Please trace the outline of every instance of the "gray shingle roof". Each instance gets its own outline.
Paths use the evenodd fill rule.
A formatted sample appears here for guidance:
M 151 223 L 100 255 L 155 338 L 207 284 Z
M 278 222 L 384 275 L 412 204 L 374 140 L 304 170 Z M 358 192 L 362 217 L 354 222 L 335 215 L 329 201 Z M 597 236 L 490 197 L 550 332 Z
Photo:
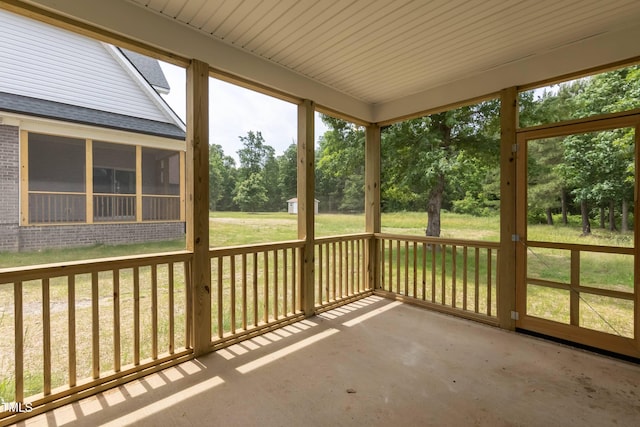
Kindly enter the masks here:
M 133 65 L 151 85 L 159 89 L 162 89 L 168 92 L 170 90 L 170 86 L 157 60 L 122 48 L 119 48 L 123 54 Z
M 185 140 L 185 132 L 174 124 L 167 123 L 140 118 L 82 107 L 8 93 L 0 92 L 0 111 L 10 112 L 83 124 L 144 134 L 159 136 L 179 140 Z

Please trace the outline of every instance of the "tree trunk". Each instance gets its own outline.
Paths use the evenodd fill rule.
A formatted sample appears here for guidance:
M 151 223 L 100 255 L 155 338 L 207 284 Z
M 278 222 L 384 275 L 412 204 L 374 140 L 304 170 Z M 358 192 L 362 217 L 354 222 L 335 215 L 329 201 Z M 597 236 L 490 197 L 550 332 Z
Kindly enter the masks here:
M 586 200 L 582 200 L 580 205 L 581 205 L 582 228 L 582 236 L 587 236 L 591 234 L 591 227 L 589 218 L 588 213 L 588 208 Z
M 562 189 L 561 194 L 561 200 L 562 220 L 562 224 L 567 226 L 568 222 L 568 217 L 567 210 L 568 212 L 567 203 L 567 194 L 565 189 Z
M 628 214 L 629 212 L 628 207 L 628 203 L 625 198 L 622 202 L 622 209 L 621 228 L 621 232 L 625 232 L 629 231 L 628 224 Z
M 617 231 L 616 225 L 615 222 L 615 205 L 613 200 L 612 199 L 609 203 L 609 231 Z
M 604 207 L 601 206 L 599 209 L 600 209 L 599 221 L 600 223 L 600 228 L 603 229 L 605 228 L 605 211 Z
M 547 225 L 552 225 L 554 224 L 553 219 L 551 208 L 546 208 L 546 211 Z
M 440 237 L 441 229 L 441 207 L 443 198 L 445 178 L 442 174 L 438 176 L 435 188 L 433 188 L 430 194 L 427 209 L 428 220 L 426 232 L 426 236 L 436 237 Z

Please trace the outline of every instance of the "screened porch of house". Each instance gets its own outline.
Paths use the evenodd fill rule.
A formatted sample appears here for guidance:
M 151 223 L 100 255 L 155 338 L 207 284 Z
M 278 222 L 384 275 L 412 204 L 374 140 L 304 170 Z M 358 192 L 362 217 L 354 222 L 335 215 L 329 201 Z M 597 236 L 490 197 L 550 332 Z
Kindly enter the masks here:
M 359 93 L 361 83 L 308 79 L 304 73 L 273 63 L 267 51 L 234 53 L 232 43 L 174 20 L 180 11 L 197 11 L 190 1 L 129 1 L 40 1 L 3 1 L 0 7 L 171 62 L 186 69 L 187 152 L 168 152 L 151 147 L 29 134 L 21 137 L 21 167 L 28 169 L 28 185 L 20 187 L 28 224 L 185 219 L 187 247 L 179 251 L 1 269 L 0 284 L 12 309 L 10 333 L 0 344 L 9 357 L 10 379 L 1 383 L 12 401 L 3 403 L 0 424 L 91 425 L 287 424 L 336 425 L 491 425 L 606 424 L 633 425 L 640 414 L 638 365 L 628 362 L 640 358 L 640 293 L 635 279 L 630 291 L 602 289 L 580 283 L 580 258 L 586 253 L 610 253 L 633 258 L 633 277 L 639 275 L 638 249 L 546 244 L 526 241 L 526 211 L 522 210 L 523 173 L 521 152 L 529 139 L 623 127 L 635 129 L 636 148 L 640 126 L 640 110 L 629 110 L 525 129 L 518 128 L 518 93 L 551 82 L 638 61 L 637 26 L 628 23 L 640 10 L 622 1 L 608 29 L 577 42 L 569 36 L 549 43 L 531 58 L 523 49 L 494 66 L 473 61 L 473 75 L 421 90 L 394 86 L 410 62 L 385 73 L 387 80 L 360 80 L 369 90 Z M 490 98 L 500 100 L 500 241 L 383 234 L 381 227 L 381 131 L 391 123 Z M 209 187 L 209 125 L 210 77 L 220 78 L 297 104 L 297 240 L 210 248 Z M 348 120 L 365 128 L 364 226 L 361 233 L 322 237 L 315 235 L 314 113 L 318 111 Z M 632 333 L 623 336 L 582 327 L 579 299 L 567 297 L 571 318 L 562 325 L 531 315 L 520 289 L 532 285 L 620 300 L 631 305 Z M 568 253 L 566 284 L 528 276 L 524 264 L 527 243 Z M 516 328 L 616 354 L 626 362 L 516 333 Z M 354 75 L 376 69 L 372 50 L 364 63 L 348 63 Z M 397 27 L 400 46 L 421 40 L 421 35 L 401 32 Z M 515 14 L 523 26 L 536 8 L 530 5 Z M 375 16 L 382 16 L 405 3 L 391 0 Z M 350 12 L 347 28 L 362 22 L 359 14 Z M 308 35 L 299 32 L 284 38 L 285 45 Z M 35 374 L 25 369 L 34 359 L 39 368 Z M 251 5 L 243 3 L 236 12 L 248 14 Z M 386 51 L 385 64 L 393 63 L 393 52 Z M 496 14 L 503 2 L 490 2 Z M 58 179 L 41 179 L 46 170 Z M 511 21 L 502 15 L 501 27 Z M 539 27 L 531 37 L 542 37 Z

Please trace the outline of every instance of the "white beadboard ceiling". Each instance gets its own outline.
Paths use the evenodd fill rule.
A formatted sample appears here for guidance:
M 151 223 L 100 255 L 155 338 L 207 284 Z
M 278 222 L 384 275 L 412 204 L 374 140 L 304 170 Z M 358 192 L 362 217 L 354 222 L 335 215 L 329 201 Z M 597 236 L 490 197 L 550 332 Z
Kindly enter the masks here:
M 98 0 L 75 2 L 75 7 L 64 7 L 70 0 L 32 1 L 104 27 L 108 27 L 153 44 L 169 47 L 176 35 L 185 36 L 183 48 L 170 46 L 176 53 L 193 57 L 206 50 L 202 35 L 214 46 L 225 45 L 227 50 L 216 49 L 218 58 L 205 58 L 212 66 L 300 97 L 310 98 L 321 104 L 369 121 L 380 121 L 491 93 L 508 86 L 524 84 L 640 55 L 640 1 L 636 0 L 230 0 L 111 0 L 100 5 Z M 163 32 L 158 23 L 172 29 L 171 35 L 153 34 L 152 30 L 136 34 L 136 26 L 144 27 L 145 20 L 159 32 Z M 130 25 L 110 18 L 107 8 L 137 17 Z M 120 21 L 127 20 L 126 15 L 119 15 Z

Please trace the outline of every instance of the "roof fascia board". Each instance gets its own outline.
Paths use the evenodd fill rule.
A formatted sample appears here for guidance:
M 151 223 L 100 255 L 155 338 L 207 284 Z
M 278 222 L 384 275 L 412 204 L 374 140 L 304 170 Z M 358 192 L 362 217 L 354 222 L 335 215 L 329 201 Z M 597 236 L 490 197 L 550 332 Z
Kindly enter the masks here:
M 459 104 L 469 99 L 480 98 L 508 87 L 527 85 L 556 78 L 584 70 L 634 58 L 640 56 L 640 26 L 602 34 L 549 51 L 482 72 L 466 78 L 408 96 L 403 98 L 374 106 L 373 122 L 382 123 L 389 123 L 409 117 L 419 117 L 421 113 L 436 110 L 442 106 Z
M 308 99 L 332 109 L 368 122 L 373 118 L 373 106 L 369 104 L 280 66 L 211 38 L 178 22 L 172 21 L 125 0 L 84 0 L 80 2 L 76 0 L 29 0 L 23 2 L 134 40 L 185 58 L 197 59 L 207 63 L 213 68 L 268 87 L 301 99 Z

